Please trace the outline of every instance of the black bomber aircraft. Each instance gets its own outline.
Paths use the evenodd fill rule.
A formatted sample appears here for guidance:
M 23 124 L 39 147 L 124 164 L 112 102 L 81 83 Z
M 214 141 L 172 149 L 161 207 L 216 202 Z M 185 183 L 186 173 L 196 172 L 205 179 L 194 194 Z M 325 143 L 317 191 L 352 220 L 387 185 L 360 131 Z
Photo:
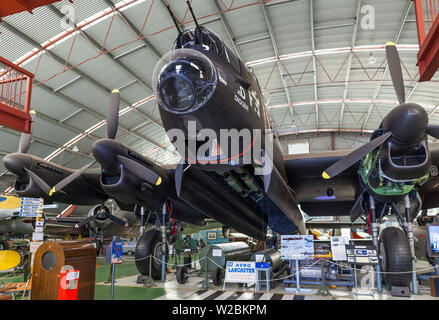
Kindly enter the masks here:
M 412 267 L 412 255 L 408 239 L 411 235 L 411 224 L 420 209 L 439 207 L 437 167 L 439 163 L 439 150 L 427 142 L 426 134 L 439 138 L 439 127 L 429 125 L 425 110 L 420 105 L 404 103 L 404 87 L 396 48 L 389 43 L 387 53 L 392 78 L 401 105 L 391 111 L 366 145 L 352 152 L 341 151 L 318 154 L 283 156 L 278 137 L 274 134 L 269 121 L 260 87 L 254 74 L 234 54 L 215 33 L 200 25 L 194 16 L 195 28 L 181 30 L 168 6 L 178 32 L 172 50 L 159 61 L 154 71 L 153 80 L 162 121 L 169 138 L 181 156 L 181 162 L 173 167 L 162 167 L 151 162 L 129 147 L 115 140 L 118 125 L 119 93 L 114 91 L 107 116 L 107 138 L 95 142 L 92 153 L 101 166 L 101 173 L 83 187 L 90 188 L 100 196 L 114 198 L 119 206 L 132 208 L 138 214 L 138 208 L 166 213 L 168 222 L 175 218 L 196 223 L 207 217 L 257 239 L 264 239 L 268 228 L 279 234 L 306 233 L 304 218 L 299 208 L 310 216 L 351 216 L 353 220 L 361 216 L 368 224 L 372 225 L 374 241 L 379 249 L 383 271 L 410 271 Z M 85 181 L 87 166 L 70 174 L 65 168 L 63 177 L 54 178 L 55 172 L 43 177 L 56 187 L 51 189 L 22 168 L 26 162 L 16 155 L 13 159 L 5 157 L 9 170 L 17 175 L 20 181 L 31 181 L 46 193 L 60 198 Z M 136 263 L 140 273 L 148 275 L 148 256 L 161 254 L 161 240 L 157 230 L 150 230 L 142 235 L 136 247 Z M 376 224 L 384 215 L 398 215 L 403 232 L 383 229 L 378 244 Z M 407 276 L 386 277 L 389 285 L 407 285 Z M 153 276 L 157 277 L 161 266 L 153 264 Z M 406 209 L 406 224 L 401 216 L 401 207 Z M 36 161 L 30 169 L 34 170 L 39 165 Z

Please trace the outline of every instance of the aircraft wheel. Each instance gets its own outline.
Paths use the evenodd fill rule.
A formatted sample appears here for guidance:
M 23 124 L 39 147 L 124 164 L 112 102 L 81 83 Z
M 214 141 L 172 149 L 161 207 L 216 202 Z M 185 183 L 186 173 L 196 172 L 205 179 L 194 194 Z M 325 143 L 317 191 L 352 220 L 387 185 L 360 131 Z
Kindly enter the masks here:
M 184 265 L 183 267 L 179 267 L 177 270 L 177 282 L 180 284 L 185 284 L 187 280 L 187 273 L 188 275 L 187 269 Z
M 161 279 L 161 270 L 162 262 L 161 264 L 162 254 L 162 236 L 160 230 L 150 230 L 142 235 L 138 241 L 136 246 L 135 253 L 136 266 L 140 274 L 145 276 L 149 276 L 149 271 L 150 259 L 151 261 L 151 275 L 153 279 Z M 166 263 L 168 260 L 168 254 L 169 256 L 168 245 L 166 248 Z M 152 256 L 152 259 L 149 257 Z
M 410 246 L 408 239 L 404 231 L 398 228 L 390 227 L 383 230 L 381 233 L 379 241 L 379 258 L 381 269 L 383 272 L 383 279 L 386 284 L 390 286 L 409 286 L 411 281 L 412 261 Z
M 5 240 L 0 240 L 0 251 L 7 250 L 9 250 L 9 246 L 8 242 L 4 241 Z
M 223 275 L 222 270 L 218 267 L 217 267 L 214 272 L 212 277 L 213 283 L 216 286 L 218 286 L 222 284 L 223 280 Z

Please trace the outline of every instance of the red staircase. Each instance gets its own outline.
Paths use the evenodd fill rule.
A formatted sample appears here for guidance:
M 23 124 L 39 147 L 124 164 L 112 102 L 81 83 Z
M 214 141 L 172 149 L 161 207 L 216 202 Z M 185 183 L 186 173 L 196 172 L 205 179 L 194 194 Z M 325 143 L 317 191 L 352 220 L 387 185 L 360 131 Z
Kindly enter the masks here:
M 0 58 L 0 125 L 16 130 L 27 133 L 31 133 L 31 121 L 30 110 L 32 86 L 34 75 L 24 69 L 1 57 Z
M 411 0 L 414 1 L 419 45 L 420 49 L 417 56 L 418 58 L 418 64 L 420 75 L 419 81 L 429 81 L 436 72 L 439 67 L 439 21 L 438 17 L 439 9 L 439 0 Z

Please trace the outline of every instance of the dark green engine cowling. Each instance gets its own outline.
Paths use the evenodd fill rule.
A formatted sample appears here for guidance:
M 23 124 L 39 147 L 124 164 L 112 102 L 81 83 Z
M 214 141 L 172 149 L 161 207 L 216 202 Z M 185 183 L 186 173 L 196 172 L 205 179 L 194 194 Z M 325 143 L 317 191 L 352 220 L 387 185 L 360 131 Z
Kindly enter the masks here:
M 394 197 L 406 195 L 414 189 L 416 185 L 421 185 L 427 181 L 429 177 L 429 172 L 421 177 L 409 180 L 399 181 L 392 180 L 384 176 L 380 168 L 379 160 L 380 158 L 380 149 L 377 149 L 367 155 L 364 160 L 359 170 L 359 174 L 363 183 L 372 191 L 379 196 L 384 197 Z

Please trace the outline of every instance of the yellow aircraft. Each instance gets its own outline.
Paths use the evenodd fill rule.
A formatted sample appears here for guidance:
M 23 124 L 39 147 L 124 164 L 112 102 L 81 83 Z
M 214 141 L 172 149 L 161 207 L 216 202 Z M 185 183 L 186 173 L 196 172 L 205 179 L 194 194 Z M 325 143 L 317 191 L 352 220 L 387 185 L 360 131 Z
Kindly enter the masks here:
M 18 216 L 20 211 L 21 199 L 17 197 L 13 196 L 0 195 L 0 220 L 12 218 Z

